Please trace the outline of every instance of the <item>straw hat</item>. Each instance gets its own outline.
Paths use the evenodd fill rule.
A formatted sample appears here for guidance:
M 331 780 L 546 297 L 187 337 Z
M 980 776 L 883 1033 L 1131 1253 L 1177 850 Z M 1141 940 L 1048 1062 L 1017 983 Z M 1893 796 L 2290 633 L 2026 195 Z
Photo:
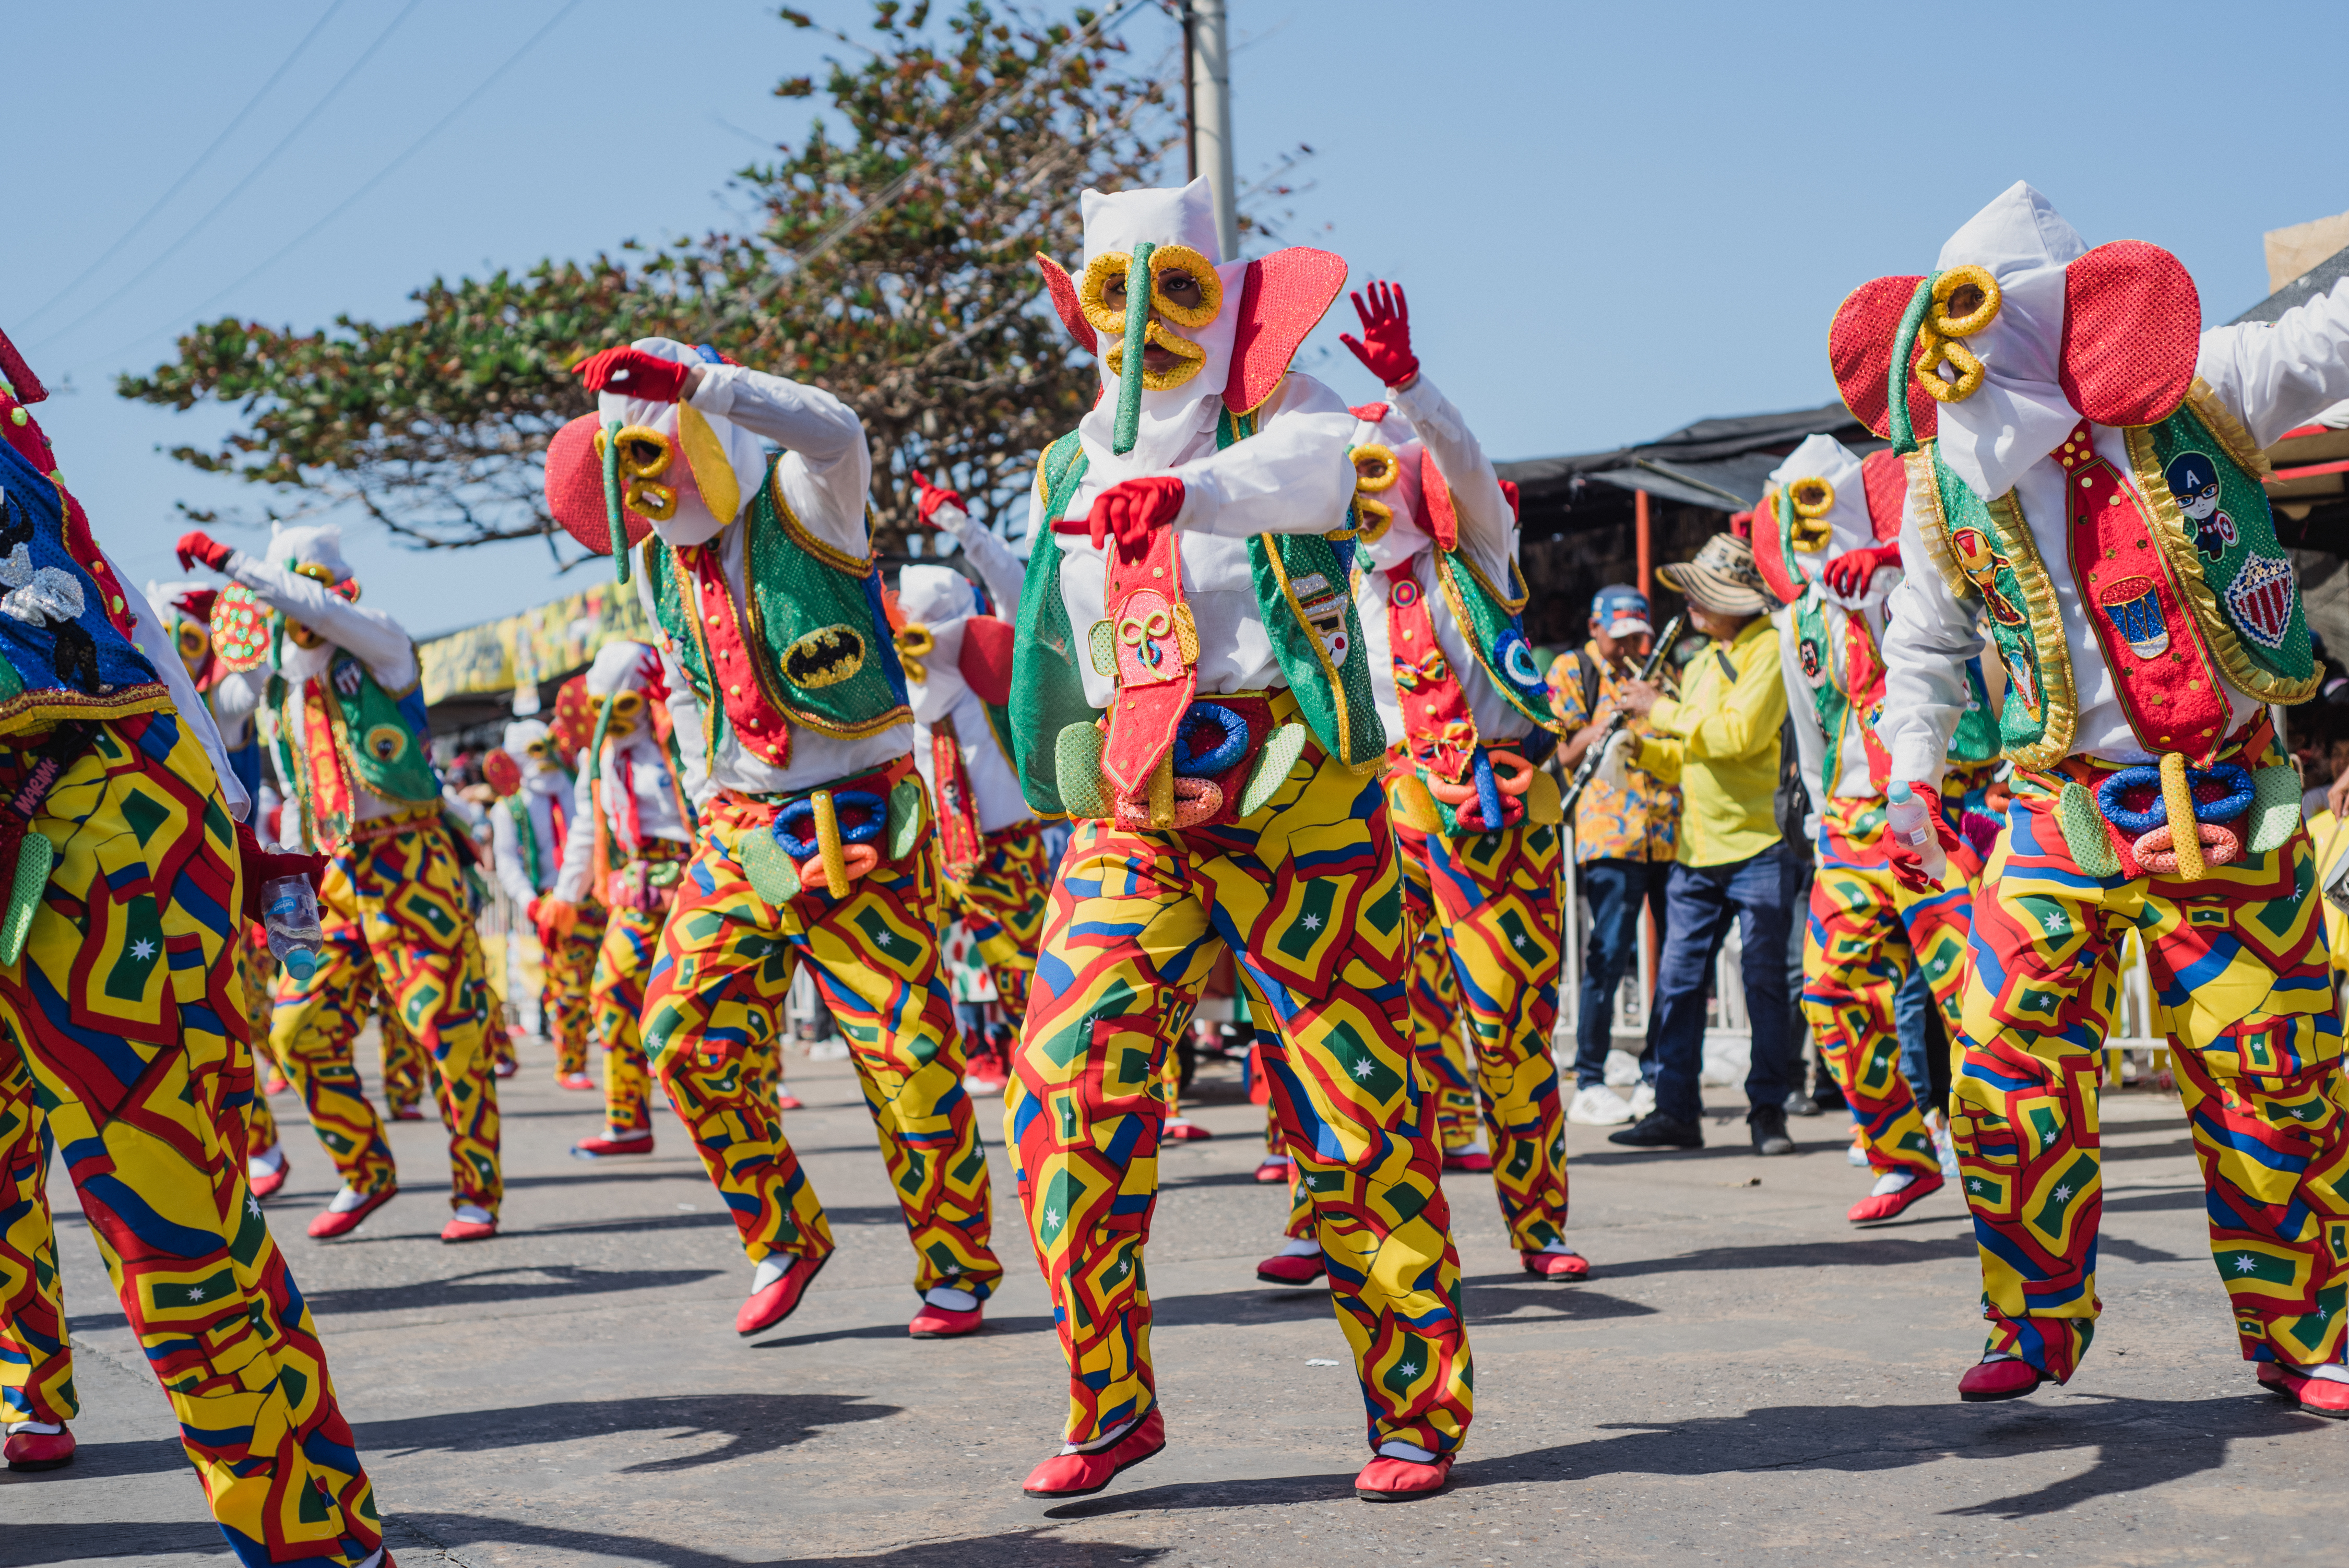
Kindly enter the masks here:
M 1718 533 L 1708 539 L 1692 561 L 1659 567 L 1657 576 L 1700 608 L 1722 614 L 1754 614 L 1766 611 L 1774 604 L 1749 541 L 1728 533 Z

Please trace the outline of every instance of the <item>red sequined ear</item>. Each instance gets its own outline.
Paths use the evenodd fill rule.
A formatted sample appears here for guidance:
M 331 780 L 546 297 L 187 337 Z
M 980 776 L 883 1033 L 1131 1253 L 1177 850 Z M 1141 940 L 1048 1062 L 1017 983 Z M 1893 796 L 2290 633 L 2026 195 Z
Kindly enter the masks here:
M 1432 451 L 1423 447 L 1421 450 L 1420 480 L 1423 521 L 1427 531 L 1442 550 L 1449 552 L 1456 548 L 1458 533 L 1457 519 L 1448 488 Z
M 566 423 L 549 445 L 543 481 L 545 497 L 555 520 L 578 542 L 599 555 L 612 552 L 605 511 L 601 459 L 594 445 L 599 422 L 595 415 L 582 415 Z M 650 531 L 649 521 L 630 510 L 623 512 L 630 546 L 640 542 Z
M 513 758 L 502 749 L 493 749 L 485 754 L 482 759 L 483 780 L 500 799 L 511 797 L 521 789 L 523 780 L 519 766 Z
M 1060 319 L 1077 343 L 1089 354 L 1098 354 L 1097 335 L 1093 327 L 1082 314 L 1074 284 L 1068 273 L 1050 257 L 1039 253 L 1034 257 Z
M 1011 686 L 1015 630 L 1011 624 L 997 617 L 975 614 L 967 619 L 957 668 L 968 685 L 984 702 L 999 706 L 1009 702 Z
M 1890 438 L 1887 389 L 1895 337 L 1901 319 L 1923 278 L 1912 275 L 1879 278 L 1857 287 L 1840 304 L 1829 329 L 1830 366 L 1843 400 L 1850 412 L 1879 438 Z M 1916 438 L 1921 441 L 1935 435 L 1938 405 L 1911 377 L 1904 375 L 1909 414 Z
M 1862 462 L 1861 470 L 1866 503 L 1875 538 L 1881 542 L 1898 539 L 1907 489 L 1906 467 L 1902 459 L 1888 449 L 1869 454 Z
M 4 331 L 0 333 L 0 377 L 5 377 L 20 403 L 35 404 L 45 400 L 50 394 L 23 358 Z
M 1360 420 L 1375 426 L 1384 420 L 1390 409 L 1390 405 L 1383 403 L 1371 403 L 1350 407 L 1349 412 Z
M 1784 557 L 1782 532 L 1776 514 L 1777 491 L 1768 490 L 1754 512 L 1743 515 L 1748 517 L 1755 564 L 1774 596 L 1782 603 L 1792 603 L 1801 593 L 1799 578 Z
M 2094 423 L 2114 427 L 2147 426 L 2167 418 L 2182 402 L 2195 375 L 2201 324 L 2199 293 L 2182 263 L 2170 253 L 2147 242 L 2124 241 L 2099 245 L 2064 268 L 2065 308 L 2058 379 L 2074 408 Z
M 1250 413 L 1269 398 L 1286 375 L 1296 353 L 1343 290 L 1348 268 L 1340 256 L 1308 247 L 1289 247 L 1247 264 L 1229 372 L 1224 395 L 1226 405 L 1233 413 Z

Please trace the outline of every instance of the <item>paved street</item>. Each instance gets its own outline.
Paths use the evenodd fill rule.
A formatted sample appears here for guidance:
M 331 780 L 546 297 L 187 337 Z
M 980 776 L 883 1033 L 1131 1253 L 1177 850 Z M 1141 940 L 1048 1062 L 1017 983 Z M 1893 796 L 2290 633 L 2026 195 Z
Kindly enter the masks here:
M 1283 1195 L 1251 1181 L 1260 1118 L 1230 1077 L 1206 1079 L 1198 1116 L 1219 1138 L 1170 1150 L 1150 1257 L 1170 1447 L 1095 1499 L 1048 1508 L 1016 1490 L 1057 1432 L 1062 1373 L 1005 1162 L 995 1150 L 998 1235 L 1012 1271 L 978 1341 L 909 1342 L 909 1254 L 847 1064 L 792 1061 L 792 1134 L 830 1212 L 841 1250 L 797 1315 L 750 1344 L 730 1327 L 749 1278 L 725 1214 L 666 1113 L 655 1158 L 592 1167 L 564 1153 L 596 1120 L 595 1098 L 553 1088 L 546 1047 L 525 1042 L 523 1076 L 506 1084 L 507 1234 L 483 1246 L 442 1247 L 446 1166 L 435 1127 L 396 1128 L 404 1195 L 346 1243 L 312 1243 L 301 1227 L 333 1189 L 326 1160 L 282 1097 L 296 1171 L 272 1217 L 316 1314 L 403 1566 L 850 1563 L 880 1567 L 1564 1563 L 1907 1563 L 2006 1558 L 2080 1563 L 2341 1563 L 2346 1431 L 2261 1397 L 2240 1361 L 2203 1240 L 2200 1193 L 2175 1099 L 2133 1091 L 2108 1099 L 2103 1330 L 2074 1385 L 2014 1404 L 1964 1407 L 1951 1389 L 1980 1344 L 1973 1256 L 1954 1192 L 1937 1194 L 1914 1219 L 1857 1234 L 1840 1218 L 1867 1179 L 1845 1164 L 1843 1116 L 1795 1122 L 1800 1157 L 1759 1161 L 1719 1096 L 1702 1154 L 1639 1157 L 1573 1128 L 1575 1237 L 1597 1271 L 1584 1285 L 1537 1285 L 1516 1270 L 1485 1178 L 1453 1177 L 1478 1377 L 1478 1419 L 1454 1491 L 1435 1501 L 1381 1508 L 1354 1501 L 1348 1483 L 1363 1458 L 1361 1408 L 1326 1295 L 1259 1288 L 1250 1265 L 1277 1243 Z M 78 1463 L 48 1476 L 0 1474 L 0 1564 L 228 1564 L 58 1169 L 53 1173 L 84 1411 Z M 981 1126 L 998 1142 L 1000 1102 L 986 1101 Z

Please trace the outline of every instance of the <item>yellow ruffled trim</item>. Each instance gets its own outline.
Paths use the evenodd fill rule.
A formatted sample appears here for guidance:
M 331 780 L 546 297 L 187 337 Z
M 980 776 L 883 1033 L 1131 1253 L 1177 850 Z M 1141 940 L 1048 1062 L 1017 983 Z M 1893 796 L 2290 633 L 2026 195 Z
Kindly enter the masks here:
M 2070 754 L 2076 726 L 2076 699 L 2064 631 L 2054 583 L 2012 490 L 1986 503 L 2028 609 L 2044 720 L 2040 740 L 2010 751 L 2018 767 L 2050 768 Z
M 874 557 L 870 551 L 863 556 L 853 555 L 815 536 L 800 522 L 788 502 L 780 485 L 781 462 L 779 459 L 771 465 L 768 486 L 775 511 L 792 542 L 819 561 L 841 572 L 858 577 L 868 576 L 874 568 Z M 872 535 L 871 508 L 868 501 L 868 545 Z
M 2209 648 L 2229 681 L 2245 694 L 2263 703 L 2297 704 L 2313 696 L 2323 677 L 2321 668 L 2297 682 L 2264 670 L 2249 656 L 2231 622 L 2224 615 L 2216 592 L 2204 577 L 2198 542 L 2166 481 L 2154 445 L 2152 427 L 2129 427 L 2123 431 L 2133 475 L 2142 494 L 2152 506 L 2152 531 Z M 2211 428 L 2232 455 L 2232 447 L 2213 425 Z
M 2185 399 L 2230 456 L 2256 480 L 2263 483 L 2274 480 L 2274 471 L 2267 455 L 2231 410 L 2227 408 L 2203 377 L 2195 377 Z
M 1948 527 L 1934 471 L 1934 444 L 1930 442 L 1903 459 L 1909 495 L 1923 498 L 1924 516 L 1919 531 L 1927 556 L 1953 600 L 1961 604 L 1980 603 L 1979 591 L 1955 562 L 1948 539 Z

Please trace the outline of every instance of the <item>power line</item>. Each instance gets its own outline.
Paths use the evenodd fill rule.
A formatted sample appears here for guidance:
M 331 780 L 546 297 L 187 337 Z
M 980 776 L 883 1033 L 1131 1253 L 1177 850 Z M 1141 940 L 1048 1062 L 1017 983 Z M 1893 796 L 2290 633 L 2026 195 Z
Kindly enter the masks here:
M 297 124 L 223 197 L 129 281 L 102 301 L 65 326 L 46 335 L 36 347 L 47 346 L 107 310 L 152 273 L 243 192 L 345 88 L 422 1 L 410 0 Z
M 37 320 L 96 273 L 188 184 L 285 76 L 287 70 L 342 7 L 347 0 L 332 0 L 326 10 L 207 148 L 193 160 L 164 193 L 108 247 L 93 263 L 18 323 L 20 330 Z
M 354 192 L 280 249 L 195 306 L 103 356 L 108 362 L 187 318 L 196 316 L 271 267 L 322 231 L 380 184 L 463 113 L 552 32 L 584 0 L 567 0 L 556 13 L 462 99 Z

